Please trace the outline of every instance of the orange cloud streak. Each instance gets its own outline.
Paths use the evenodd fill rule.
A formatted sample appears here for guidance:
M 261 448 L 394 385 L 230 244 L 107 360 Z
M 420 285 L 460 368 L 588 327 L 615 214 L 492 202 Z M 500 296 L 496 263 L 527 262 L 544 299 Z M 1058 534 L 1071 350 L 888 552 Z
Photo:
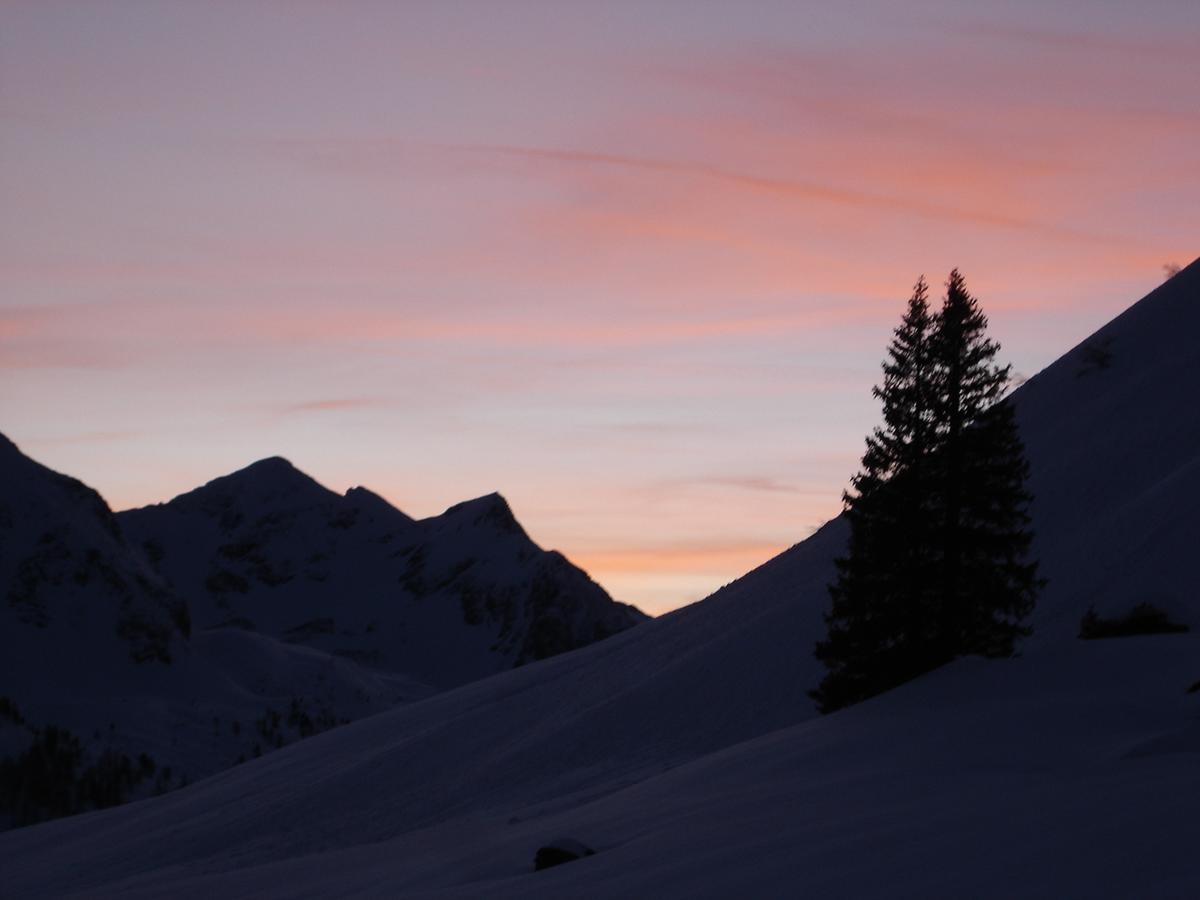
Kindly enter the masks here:
M 594 577 L 601 573 L 668 573 L 718 575 L 748 571 L 776 555 L 790 545 L 782 543 L 713 543 L 660 547 L 573 551 L 572 558 Z
M 866 304 L 799 309 L 789 313 L 731 316 L 704 321 L 668 320 L 631 321 L 627 323 L 537 321 L 534 317 L 521 321 L 461 321 L 420 318 L 403 313 L 364 309 L 316 310 L 293 310 L 277 314 L 260 312 L 233 314 L 231 326 L 241 339 L 276 341 L 284 343 L 372 343 L 406 341 L 474 342 L 503 346 L 541 345 L 582 347 L 638 346 L 754 335 L 759 336 L 873 320 L 880 312 Z
M 1059 238 L 1106 244 L 1122 243 L 1122 239 L 1109 235 L 1049 224 L 1032 219 L 1001 214 L 984 209 L 972 209 L 785 178 L 751 174 L 707 164 L 647 158 L 602 152 L 499 145 L 448 145 L 446 149 L 466 153 L 480 153 L 531 161 L 580 166 L 604 166 L 655 174 L 667 174 L 701 179 L 794 202 L 800 200 L 872 211 L 897 212 L 941 221 L 994 227 L 1049 235 Z
M 370 408 L 385 405 L 383 401 L 376 398 L 362 397 L 351 397 L 347 398 L 337 398 L 307 401 L 293 404 L 284 407 L 279 411 L 283 414 L 289 414 L 313 412 L 341 411 L 339 410 Z

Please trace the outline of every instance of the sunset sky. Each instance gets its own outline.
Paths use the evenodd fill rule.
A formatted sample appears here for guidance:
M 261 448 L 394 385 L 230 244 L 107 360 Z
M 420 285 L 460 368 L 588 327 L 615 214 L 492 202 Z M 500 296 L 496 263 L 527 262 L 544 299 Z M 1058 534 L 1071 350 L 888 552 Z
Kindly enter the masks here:
M 282 455 L 335 491 L 363 483 L 417 518 L 498 489 L 537 542 L 565 552 L 617 597 L 656 614 L 698 599 L 800 539 L 833 515 L 879 409 L 869 391 L 912 284 L 923 272 L 938 289 L 954 265 L 981 299 L 1008 362 L 1031 375 L 1200 252 L 1200 2 L 773 2 L 79 2 L 0 3 L 0 429 L 33 458 L 94 485 L 116 509 L 160 501 L 265 456 Z

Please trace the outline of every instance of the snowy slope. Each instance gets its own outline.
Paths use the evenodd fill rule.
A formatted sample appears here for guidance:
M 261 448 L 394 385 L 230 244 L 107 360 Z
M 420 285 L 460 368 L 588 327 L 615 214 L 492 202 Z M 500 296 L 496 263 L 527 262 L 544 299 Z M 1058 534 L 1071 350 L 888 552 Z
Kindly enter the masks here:
M 1196 354 L 1183 339 L 1200 308 L 1200 265 L 1194 264 L 1107 328 L 1114 355 L 1109 369 L 1076 377 L 1079 349 L 1021 388 L 1018 400 L 1038 493 L 1035 523 L 1045 570 L 1054 581 L 1037 613 L 1042 635 L 1014 662 L 965 660 L 852 710 L 816 720 L 805 693 L 819 675 L 810 650 L 819 634 L 832 558 L 845 542 L 840 521 L 700 603 L 577 652 L 511 671 L 339 729 L 163 798 L 0 836 L 0 855 L 15 889 L 37 897 L 77 890 L 135 895 L 488 896 L 849 896 L 878 891 L 903 896 L 1195 895 L 1196 882 L 1186 821 L 1198 797 L 1196 695 L 1186 691 L 1200 676 L 1200 643 L 1191 635 L 1083 643 L 1072 639 L 1083 604 L 1142 600 L 1131 584 L 1182 597 L 1173 612 L 1188 617 L 1181 549 L 1170 535 L 1195 535 L 1197 443 L 1176 444 L 1195 430 Z M 566 834 L 602 851 L 590 859 L 537 875 L 528 873 L 536 846 Z M 1089 546 L 1117 557 L 1126 589 L 1093 574 Z
M 417 522 L 361 487 L 340 495 L 326 489 L 281 458 L 266 459 L 163 504 L 118 514 L 122 527 L 147 553 L 187 602 L 199 626 L 231 625 L 447 687 L 591 643 L 646 619 L 637 609 L 615 602 L 595 583 L 558 553 L 543 551 L 523 531 L 503 498 L 496 493 L 457 505 L 440 516 Z
M 72 861 L 107 880 L 122 878 L 150 865 L 216 864 L 235 847 L 240 859 L 277 860 L 313 848 L 344 848 L 489 809 L 503 808 L 505 817 L 537 816 L 542 808 L 571 807 L 583 799 L 650 777 L 698 756 L 794 722 L 807 714 L 806 680 L 779 680 L 780 666 L 795 664 L 796 646 L 789 640 L 794 604 L 777 604 L 751 616 L 730 590 L 728 596 L 646 623 L 586 649 L 510 671 L 314 738 L 269 757 L 284 766 L 261 781 L 249 773 L 267 760 L 230 770 L 187 809 L 164 802 L 189 792 L 178 792 L 143 808 L 151 818 L 109 819 L 103 827 L 108 837 Z M 795 573 L 773 571 L 770 565 L 734 587 L 784 583 Z M 832 547 L 815 540 L 799 548 L 822 569 Z M 794 587 L 818 591 L 820 579 Z M 279 829 L 279 822 L 303 823 L 295 828 Z M 86 828 L 87 816 L 70 820 Z M 786 639 L 764 642 L 764 633 Z M 311 753 L 292 752 L 311 744 Z
M 1034 618 L 1039 640 L 1055 640 L 1077 634 L 1079 620 L 1090 604 L 1105 614 L 1123 613 L 1142 601 L 1155 604 L 1180 621 L 1200 629 L 1200 592 L 1196 588 L 1194 556 L 1198 535 L 1194 520 L 1200 501 L 1200 340 L 1200 260 L 1196 261 L 1030 380 L 1015 396 L 1031 466 L 1037 548 L 1049 583 Z
M 359 896 L 488 898 L 769 897 L 1192 897 L 1199 883 L 1190 825 L 1200 793 L 1198 695 L 1184 692 L 1200 670 L 1200 641 L 1190 635 L 1064 645 L 1059 653 L 1009 662 L 962 661 L 857 708 L 765 735 L 635 783 L 612 781 L 547 803 L 488 793 L 458 806 L 455 775 L 479 748 L 465 745 L 428 771 L 432 782 L 391 775 L 396 735 L 378 756 L 369 747 L 387 733 L 381 715 L 302 744 L 192 788 L 129 807 L 10 833 L 0 842 L 11 889 L 19 895 L 157 897 Z M 594 857 L 541 873 L 531 872 L 536 847 L 566 834 L 598 850 Z M 405 815 L 424 792 L 453 799 L 446 815 L 410 819 Z M 365 790 L 341 793 L 348 783 L 386 785 L 390 803 L 362 806 Z

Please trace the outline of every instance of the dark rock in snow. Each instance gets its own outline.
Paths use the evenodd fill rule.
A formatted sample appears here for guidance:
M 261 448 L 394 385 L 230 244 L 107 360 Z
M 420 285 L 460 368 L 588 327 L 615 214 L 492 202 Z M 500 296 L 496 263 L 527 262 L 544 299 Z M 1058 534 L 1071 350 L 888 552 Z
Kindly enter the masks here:
M 538 849 L 535 858 L 534 869 L 538 871 L 589 856 L 594 855 L 595 851 L 575 839 L 563 838 L 552 842 Z

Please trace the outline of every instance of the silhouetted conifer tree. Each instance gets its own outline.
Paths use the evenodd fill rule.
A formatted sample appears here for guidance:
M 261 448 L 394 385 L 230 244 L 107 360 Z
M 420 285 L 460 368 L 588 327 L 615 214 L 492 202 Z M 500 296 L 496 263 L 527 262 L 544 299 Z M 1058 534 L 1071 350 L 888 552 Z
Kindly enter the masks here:
M 882 385 L 873 390 L 882 403 L 884 423 L 868 437 L 861 469 L 843 499 L 851 533 L 847 557 L 837 560 L 838 576 L 830 587 L 831 607 L 825 618 L 829 633 L 815 648 L 829 672 L 812 694 L 825 713 L 866 699 L 965 654 L 1010 655 L 1016 638 L 1029 632 L 1022 622 L 1032 609 L 1037 588 L 1036 565 L 1024 562 L 1031 540 L 1024 482 L 1028 470 L 1010 405 L 1002 401 L 1011 369 L 993 364 L 999 346 L 985 337 L 987 321 L 956 270 L 951 273 L 943 308 L 931 317 L 924 280 L 919 281 L 889 348 Z
M 943 504 L 939 544 L 942 555 L 939 622 L 943 661 L 963 655 L 1010 656 L 1017 638 L 1031 633 L 1023 623 L 1032 611 L 1039 586 L 1036 562 L 1025 561 L 1033 538 L 1027 509 L 1031 498 L 1024 485 L 1029 472 L 1012 405 L 1004 400 L 1012 368 L 994 364 L 999 345 L 986 338 L 987 319 L 975 298 L 967 292 L 961 273 L 954 269 L 948 281 L 946 299 L 939 314 L 932 344 L 938 387 L 933 413 L 942 436 L 931 467 L 939 501 Z

